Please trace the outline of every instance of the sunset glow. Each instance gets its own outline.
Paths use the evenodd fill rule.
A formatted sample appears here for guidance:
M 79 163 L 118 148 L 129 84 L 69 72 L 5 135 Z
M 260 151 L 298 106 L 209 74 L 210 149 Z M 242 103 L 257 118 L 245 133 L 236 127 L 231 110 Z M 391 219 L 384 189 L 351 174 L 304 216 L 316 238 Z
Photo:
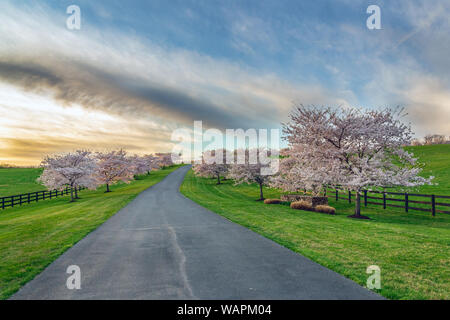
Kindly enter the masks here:
M 293 101 L 305 104 L 361 106 L 365 108 L 378 108 L 399 105 L 405 107 L 416 136 L 421 137 L 429 133 L 450 134 L 449 48 L 443 40 L 450 28 L 447 16 L 449 5 L 443 1 L 436 5 L 421 1 L 394 3 L 383 9 L 383 29 L 369 31 L 365 25 L 365 4 L 355 4 L 344 1 L 318 5 L 289 2 L 282 5 L 270 2 L 247 4 L 237 1 L 225 6 L 223 2 L 207 1 L 201 8 L 184 1 L 175 8 L 158 1 L 145 4 L 135 0 L 126 10 L 119 2 L 79 1 L 83 19 L 80 31 L 67 29 L 65 7 L 52 1 L 21 3 L 14 1 L 1 1 L 0 13 L 0 162 L 21 165 L 37 165 L 47 153 L 71 151 L 76 148 L 105 149 L 121 147 L 138 154 L 170 150 L 173 144 L 170 138 L 172 131 L 181 127 L 192 128 L 193 121 L 200 120 L 209 128 L 279 128 L 291 109 Z

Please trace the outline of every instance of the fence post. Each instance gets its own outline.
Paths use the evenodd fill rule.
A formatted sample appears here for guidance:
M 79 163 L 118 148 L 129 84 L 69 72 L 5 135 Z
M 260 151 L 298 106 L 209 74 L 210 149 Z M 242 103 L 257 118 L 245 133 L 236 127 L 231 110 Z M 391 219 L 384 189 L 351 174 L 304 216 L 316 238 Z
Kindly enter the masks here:
M 38 196 L 38 192 L 35 193 L 36 197 L 36 202 L 38 202 L 39 201 Z
M 435 216 L 435 210 L 436 212 L 435 205 L 435 195 L 433 195 L 431 196 L 432 204 L 432 216 Z
M 19 198 L 19 204 L 21 207 L 22 203 L 22 193 Z
M 336 189 L 336 200 L 337 202 L 339 198 L 338 195 L 338 189 Z
M 43 196 L 43 200 L 45 200 L 45 191 L 42 192 Z
M 28 193 L 27 196 L 27 201 L 29 205 L 30 202 L 30 193 Z
M 5 197 L 3 197 L 2 200 L 2 209 L 6 208 L 5 207 Z
M 14 196 L 12 196 L 11 199 L 11 207 L 14 207 Z
M 367 207 L 367 190 L 364 190 L 364 206 Z
M 386 209 L 386 194 L 387 193 L 383 192 L 383 209 Z
M 349 191 L 348 194 L 348 200 L 350 204 L 351 202 L 351 191 Z
M 409 201 L 408 197 L 408 193 L 405 193 L 405 212 L 408 212 Z

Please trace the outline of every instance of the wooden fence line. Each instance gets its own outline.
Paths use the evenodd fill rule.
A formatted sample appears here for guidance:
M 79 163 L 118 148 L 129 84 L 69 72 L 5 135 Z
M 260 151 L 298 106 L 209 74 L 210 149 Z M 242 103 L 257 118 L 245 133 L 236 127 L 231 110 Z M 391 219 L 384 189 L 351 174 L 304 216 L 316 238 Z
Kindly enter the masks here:
M 18 205 L 20 206 L 23 204 L 28 204 L 32 202 L 37 202 L 41 200 L 45 200 L 55 198 L 62 196 L 67 195 L 71 192 L 71 188 L 68 187 L 61 191 L 55 190 L 47 191 L 47 190 L 28 193 L 4 197 L 0 197 L 0 209 L 4 209 L 10 207 L 14 207 Z M 78 187 L 78 192 L 86 188 Z
M 408 193 L 373 191 L 364 190 L 361 194 L 361 200 L 365 207 L 369 204 L 383 206 L 383 210 L 388 207 L 403 208 L 405 212 L 409 212 L 409 210 L 413 210 L 429 212 L 434 216 L 438 213 L 450 214 L 450 211 L 435 207 L 450 207 L 450 203 L 441 202 L 437 202 L 436 199 L 450 199 L 450 196 Z M 329 198 L 335 198 L 336 201 L 345 200 L 351 203 L 353 199 L 357 196 L 350 191 L 346 192 L 344 198 L 342 190 L 336 189 L 333 190 L 327 189 L 325 194 L 323 195 Z M 429 204 L 431 208 L 422 208 L 411 206 L 410 204 Z M 411 200 L 410 197 L 423 197 L 430 198 L 430 201 Z M 388 203 L 388 201 L 403 202 L 403 205 Z M 386 196 L 389 195 L 401 196 L 404 198 L 390 198 Z M 368 195 L 369 193 L 382 195 L 382 197 L 377 197 Z M 369 201 L 369 199 L 374 200 L 381 200 L 379 201 Z

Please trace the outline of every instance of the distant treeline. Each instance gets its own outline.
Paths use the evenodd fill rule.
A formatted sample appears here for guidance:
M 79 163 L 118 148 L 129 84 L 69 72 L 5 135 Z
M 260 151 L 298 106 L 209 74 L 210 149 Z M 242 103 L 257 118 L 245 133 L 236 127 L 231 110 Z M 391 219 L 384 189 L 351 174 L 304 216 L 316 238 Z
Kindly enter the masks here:
M 450 144 L 450 136 L 446 137 L 448 136 L 437 134 L 428 134 L 422 139 L 415 139 L 411 141 L 411 145 L 414 146 L 427 145 L 446 144 Z
M 0 169 L 13 168 L 23 168 L 21 169 L 28 168 L 37 168 L 40 166 L 32 166 L 30 165 L 26 166 L 22 166 L 10 164 L 4 163 L 0 163 Z

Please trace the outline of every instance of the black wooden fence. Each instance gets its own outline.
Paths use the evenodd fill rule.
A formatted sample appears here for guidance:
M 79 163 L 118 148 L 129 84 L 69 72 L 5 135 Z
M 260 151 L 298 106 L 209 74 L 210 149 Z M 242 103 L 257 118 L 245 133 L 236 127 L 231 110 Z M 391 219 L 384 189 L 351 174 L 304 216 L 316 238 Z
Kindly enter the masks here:
M 368 204 L 383 206 L 383 210 L 389 207 L 402 208 L 407 212 L 410 210 L 429 212 L 434 216 L 438 213 L 450 214 L 450 203 L 444 203 L 442 199 L 450 199 L 450 196 L 435 195 L 431 195 L 411 193 L 386 192 L 380 191 L 372 191 L 364 190 L 361 194 L 361 204 L 367 207 Z M 356 194 L 349 191 L 345 191 L 337 189 L 332 190 L 327 190 L 326 194 L 328 198 L 333 198 L 337 201 L 341 199 L 349 202 L 350 203 L 356 198 Z M 416 197 L 421 198 L 426 198 L 430 201 L 424 201 L 415 199 Z M 388 202 L 394 202 L 395 204 Z
M 37 202 L 43 200 L 47 200 L 67 195 L 71 193 L 71 188 L 67 187 L 66 189 L 60 191 L 58 190 L 44 191 L 40 191 L 23 194 L 16 195 L 3 197 L 0 198 L 0 209 L 4 209 L 10 207 L 20 206 L 24 204 L 28 204 L 32 202 Z M 79 191 L 85 188 L 79 187 L 78 186 L 78 191 Z

